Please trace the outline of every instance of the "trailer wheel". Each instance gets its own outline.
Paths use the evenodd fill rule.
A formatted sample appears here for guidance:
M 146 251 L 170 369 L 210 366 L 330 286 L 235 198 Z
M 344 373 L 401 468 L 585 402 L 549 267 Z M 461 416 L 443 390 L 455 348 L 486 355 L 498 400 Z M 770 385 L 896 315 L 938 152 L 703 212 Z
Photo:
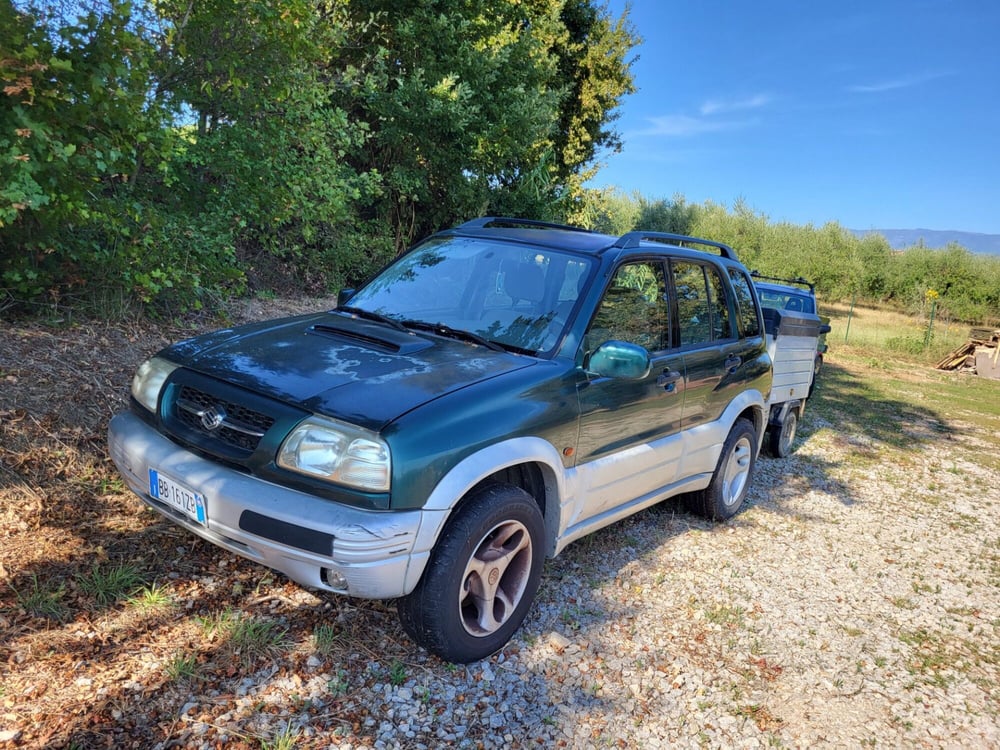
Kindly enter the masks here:
M 810 385 L 807 397 L 811 397 L 816 387 L 823 361 L 823 354 L 817 354 L 814 361 L 813 374 L 812 381 Z
M 792 451 L 797 428 L 797 411 L 791 408 L 780 425 L 776 425 L 769 429 L 767 434 L 769 451 L 772 456 L 783 458 L 789 455 Z

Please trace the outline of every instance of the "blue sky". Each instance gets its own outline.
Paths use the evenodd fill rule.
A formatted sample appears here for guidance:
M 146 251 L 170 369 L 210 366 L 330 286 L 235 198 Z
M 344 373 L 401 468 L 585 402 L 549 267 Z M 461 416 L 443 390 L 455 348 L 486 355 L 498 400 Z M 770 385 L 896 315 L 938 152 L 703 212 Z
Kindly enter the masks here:
M 996 0 L 873 0 L 869 2 L 792 0 L 632 0 L 630 18 L 643 41 L 632 69 L 639 91 L 624 100 L 616 126 L 626 145 L 622 153 L 607 155 L 593 186 L 613 185 L 628 193 L 636 190 L 650 198 L 670 198 L 679 193 L 694 204 L 709 200 L 730 206 L 739 198 L 774 221 L 819 225 L 833 220 L 848 228 L 920 228 L 1000 234 L 1000 3 Z M 624 0 L 610 0 L 609 9 L 617 17 L 625 6 Z

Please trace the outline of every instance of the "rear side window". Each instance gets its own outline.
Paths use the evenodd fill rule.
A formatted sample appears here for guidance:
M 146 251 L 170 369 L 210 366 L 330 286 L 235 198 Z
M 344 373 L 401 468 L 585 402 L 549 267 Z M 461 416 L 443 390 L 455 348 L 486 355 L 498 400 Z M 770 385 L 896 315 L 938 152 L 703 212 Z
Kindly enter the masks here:
M 684 261 L 673 261 L 671 265 L 677 304 L 680 346 L 701 344 L 732 337 L 730 314 L 723 281 L 715 267 Z
M 730 310 L 727 298 L 726 287 L 722 277 L 717 269 L 713 267 L 706 267 L 706 273 L 709 289 L 709 297 L 712 313 L 713 338 L 717 340 L 729 338 L 733 336 L 730 317 Z
M 741 272 L 735 269 L 730 269 L 729 274 L 736 297 L 736 306 L 739 329 L 741 336 L 748 337 L 760 335 L 760 327 L 749 279 Z

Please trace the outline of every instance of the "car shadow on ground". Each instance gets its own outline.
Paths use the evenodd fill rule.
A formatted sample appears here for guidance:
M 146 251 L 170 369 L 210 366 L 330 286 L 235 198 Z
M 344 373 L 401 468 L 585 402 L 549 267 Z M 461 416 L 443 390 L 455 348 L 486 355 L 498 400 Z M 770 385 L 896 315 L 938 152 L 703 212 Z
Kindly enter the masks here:
M 77 690 L 72 712 L 47 718 L 53 733 L 44 741 L 82 747 L 99 746 L 108 739 L 154 744 L 195 725 L 177 721 L 189 697 L 201 708 L 236 701 L 249 680 L 261 687 L 288 674 L 308 675 L 317 668 L 309 659 L 317 658 L 321 669 L 341 674 L 349 690 L 360 690 L 373 682 L 393 685 L 408 668 L 431 669 L 444 679 L 464 680 L 476 666 L 454 671 L 416 647 L 403 633 L 391 602 L 365 602 L 307 594 L 275 573 L 217 549 L 141 511 L 139 501 L 111 485 L 113 474 L 100 443 L 103 426 L 81 436 L 77 445 L 55 424 L 39 421 L 22 455 L 42 458 L 42 463 L 21 461 L 12 440 L 5 442 L 8 460 L 0 477 L 0 494 L 11 507 L 27 498 L 38 513 L 23 513 L 22 544 L 50 536 L 72 551 L 57 560 L 20 563 L 7 558 L 0 608 L 5 624 L 0 644 L 7 656 L 4 682 L 34 661 L 50 663 L 36 674 L 52 681 L 45 691 L 39 681 L 26 681 L 16 711 L 46 704 L 54 692 Z M 739 533 L 740 517 L 719 525 L 686 513 L 678 500 L 669 500 L 578 541 L 545 565 L 541 589 L 524 625 L 504 652 L 529 651 L 541 641 L 555 663 L 572 647 L 600 645 L 603 631 L 628 632 L 628 613 L 619 605 L 610 604 L 604 592 L 617 588 L 617 600 L 646 596 L 655 581 L 642 571 L 643 563 L 665 544 L 691 533 Z M 833 441 L 856 461 L 876 463 L 883 449 L 912 448 L 952 433 L 935 410 L 896 399 L 847 368 L 828 362 L 802 425 L 799 439 Z M 837 478 L 839 458 L 795 452 L 786 459 L 759 458 L 770 463 L 752 488 L 750 506 L 782 514 L 791 498 L 819 488 L 848 506 L 855 501 L 849 486 Z M 100 603 L 80 588 L 80 579 L 95 569 L 134 564 L 146 586 L 160 585 L 169 590 L 174 601 L 139 612 L 126 598 Z M 276 652 L 265 649 L 249 656 L 236 631 L 223 627 L 234 615 L 274 626 Z M 579 705 L 613 717 L 624 712 L 627 698 L 599 688 L 597 679 L 571 687 Z M 64 611 L 56 618 L 26 611 L 25 596 L 38 584 L 64 588 Z M 563 667 L 546 667 L 544 657 L 532 672 L 530 689 L 543 701 L 553 680 L 563 679 Z M 141 643 L 154 664 L 137 676 L 131 656 Z M 327 632 L 331 640 L 325 651 L 317 645 L 317 632 Z M 680 644 L 698 645 L 696 632 Z M 272 664 L 281 664 L 281 674 L 267 674 Z M 189 658 L 191 675 L 182 675 Z
M 807 523 L 819 520 L 800 501 L 811 492 L 849 508 L 860 501 L 844 474 L 844 462 L 864 470 L 884 463 L 886 451 L 913 450 L 952 434 L 952 429 L 934 409 L 902 401 L 848 368 L 828 363 L 822 373 L 822 380 L 810 401 L 796 441 L 799 447 L 811 440 L 815 443 L 780 459 L 761 455 L 743 513 L 724 523 L 714 523 L 686 512 L 682 500 L 670 499 L 573 543 L 558 558 L 548 561 L 538 599 L 518 637 L 531 645 L 551 640 L 550 663 L 563 658 L 573 662 L 572 648 L 599 649 L 619 638 L 633 616 L 624 602 L 650 596 L 672 597 L 670 589 L 657 587 L 684 565 L 688 545 L 676 544 L 687 534 L 735 534 L 760 523 L 760 516 L 750 519 L 749 510 L 792 517 Z M 674 607 L 681 616 L 672 628 L 664 628 L 671 650 L 686 651 L 693 662 L 706 657 L 705 624 L 689 620 L 692 614 L 712 616 L 712 591 L 706 591 L 703 601 Z M 600 689 L 600 677 L 596 674 L 588 686 L 586 678 L 571 690 L 574 705 L 610 721 L 629 712 L 634 696 Z M 637 649 L 637 674 L 655 664 L 663 643 Z M 661 569 L 663 545 L 677 545 L 667 569 Z M 534 672 L 541 679 L 550 669 L 543 662 Z M 665 671 L 654 675 L 657 680 L 670 680 Z M 742 617 L 745 613 L 724 613 L 716 616 Z M 756 663 L 751 657 L 748 675 Z M 567 700 L 564 687 L 559 700 Z

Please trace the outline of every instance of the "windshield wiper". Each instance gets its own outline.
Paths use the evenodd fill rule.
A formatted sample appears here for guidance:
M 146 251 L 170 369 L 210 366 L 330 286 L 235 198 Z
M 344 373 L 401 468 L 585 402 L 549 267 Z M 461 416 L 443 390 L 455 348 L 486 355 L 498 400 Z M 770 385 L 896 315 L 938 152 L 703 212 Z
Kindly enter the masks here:
M 406 328 L 430 332 L 441 336 L 470 342 L 497 351 L 506 351 L 505 347 L 496 342 L 487 339 L 472 332 L 460 329 L 453 328 L 442 323 L 433 323 L 415 320 L 406 320 L 401 323 Z
M 379 313 L 370 311 L 362 308 L 350 306 L 339 306 L 336 311 L 343 312 L 388 325 L 400 331 L 408 331 L 407 327 L 395 319 L 386 316 Z

